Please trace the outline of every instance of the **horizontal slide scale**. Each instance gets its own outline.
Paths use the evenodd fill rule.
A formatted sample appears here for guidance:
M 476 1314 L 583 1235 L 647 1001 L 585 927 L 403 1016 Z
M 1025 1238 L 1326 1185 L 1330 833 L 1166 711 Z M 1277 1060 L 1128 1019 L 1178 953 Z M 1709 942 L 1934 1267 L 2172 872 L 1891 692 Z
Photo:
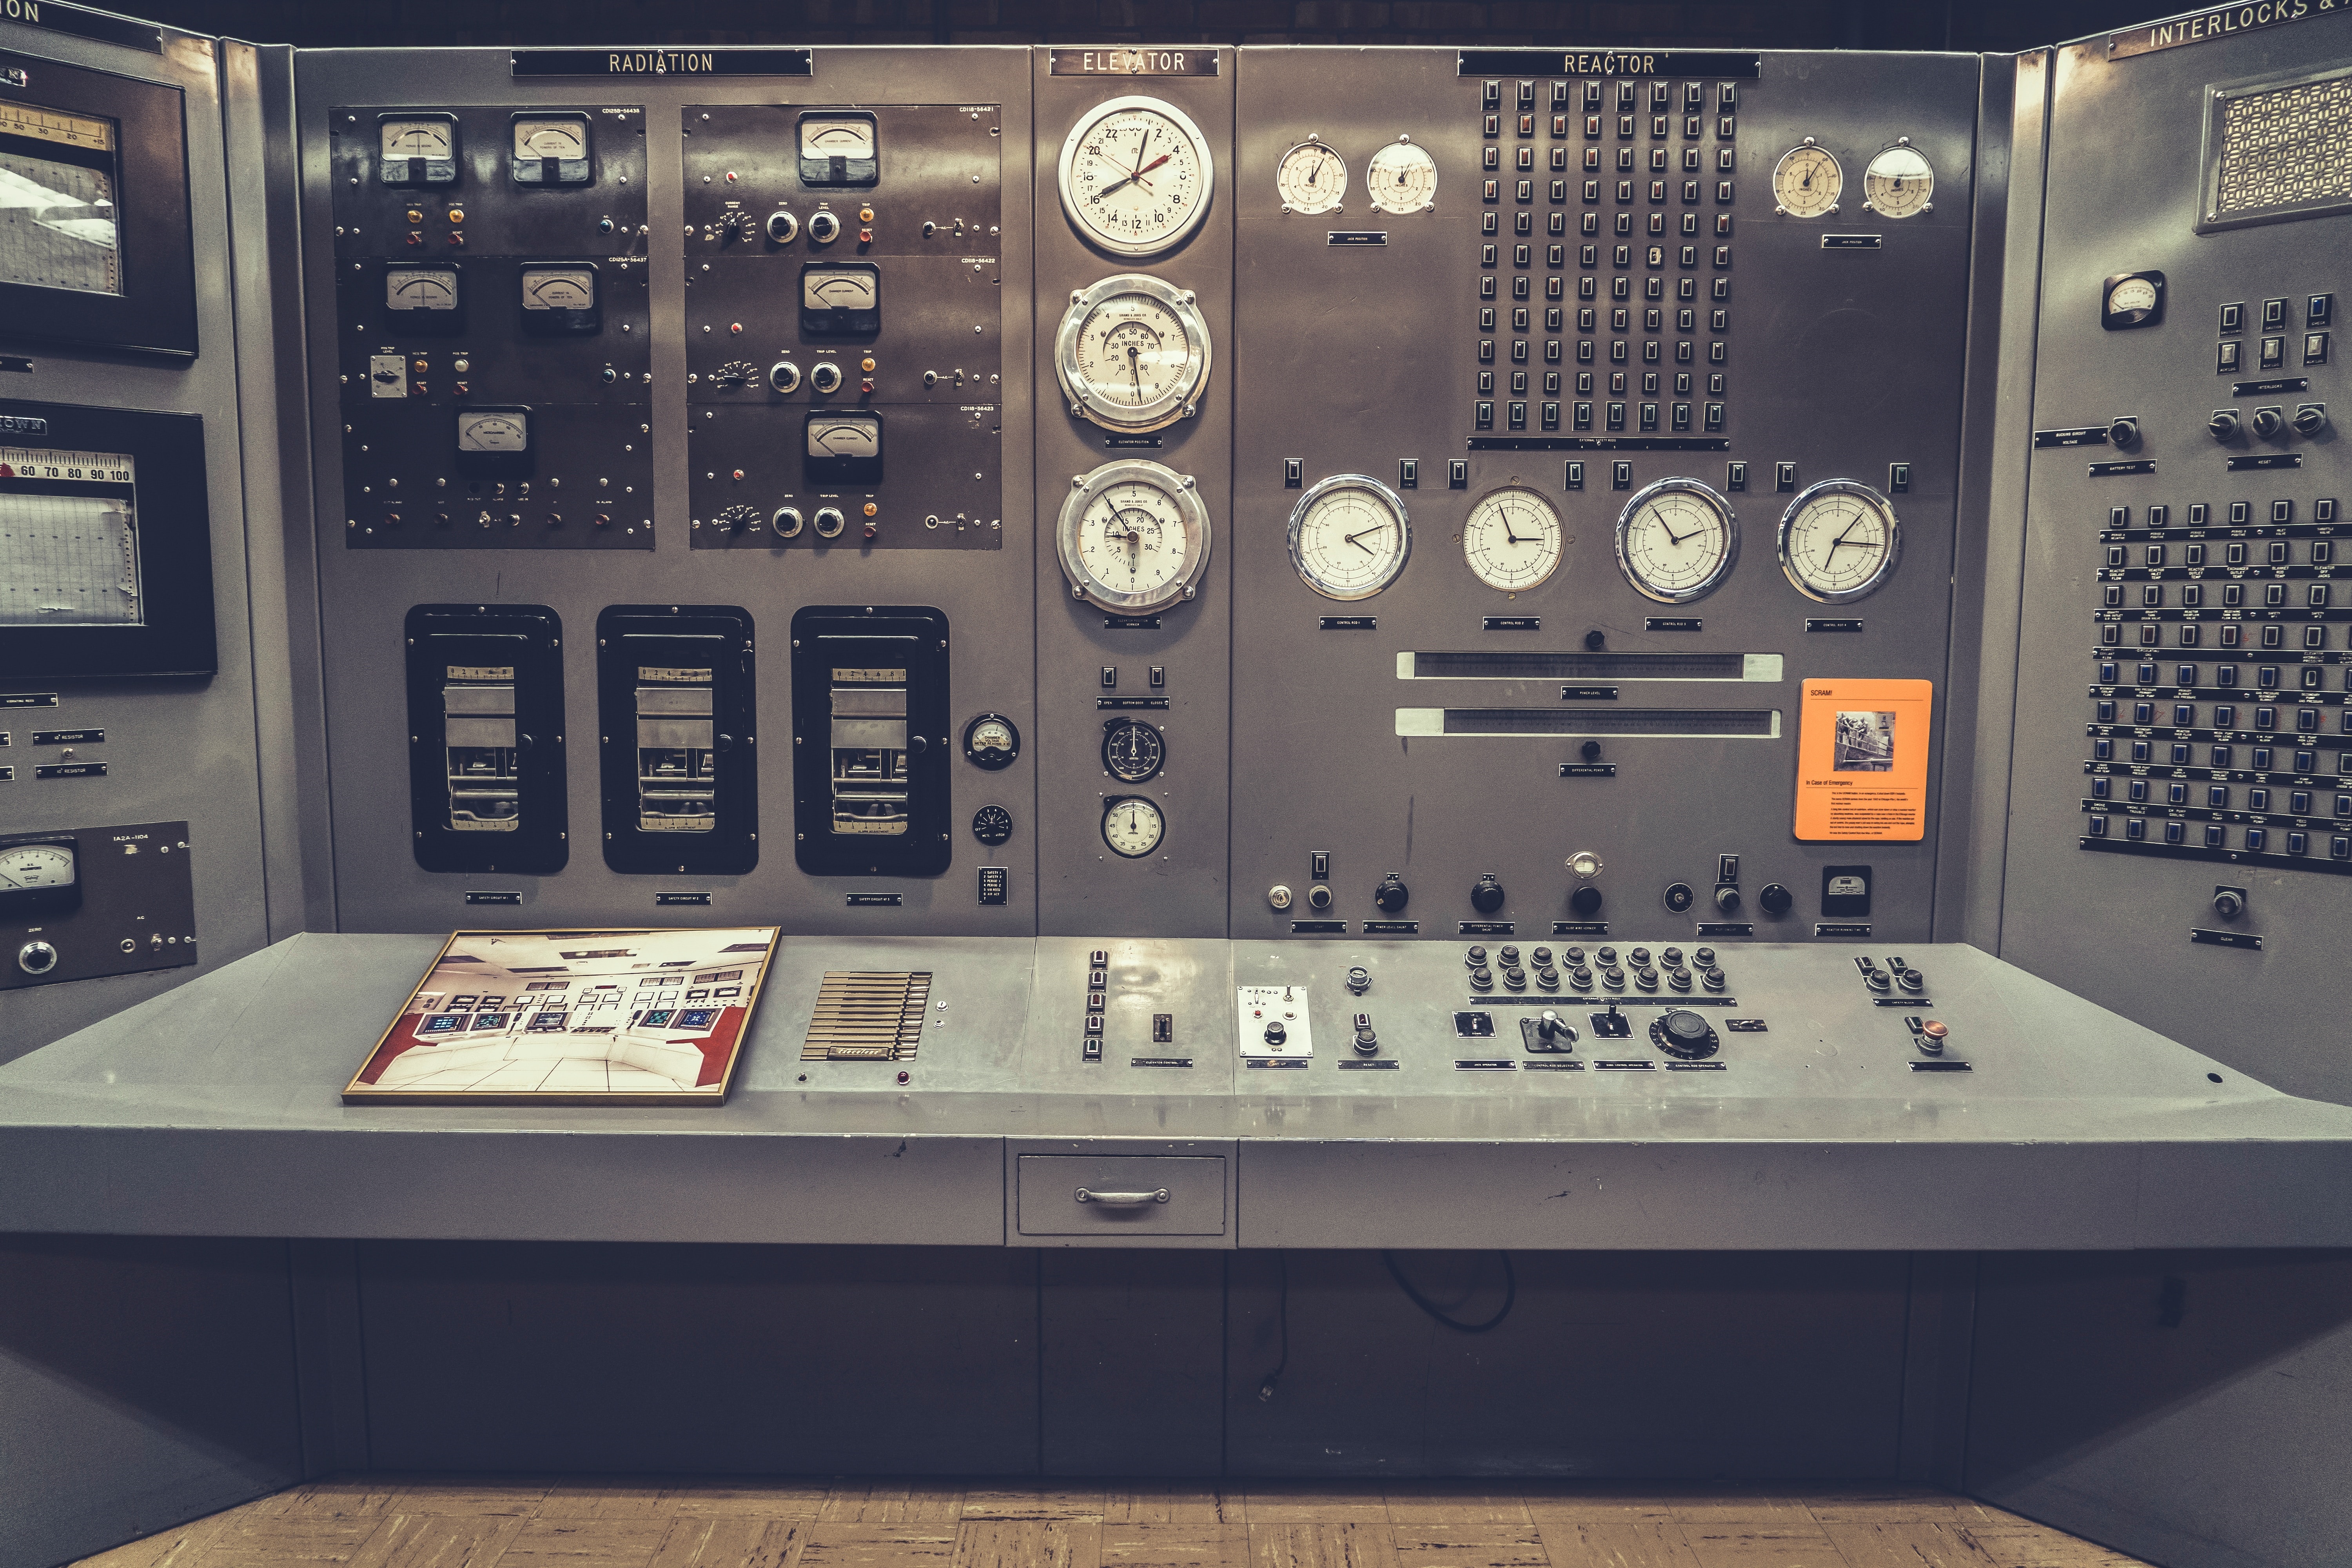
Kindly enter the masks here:
M 1780 710 L 1683 709 L 1427 708 L 1395 710 L 1395 733 L 1400 736 L 1643 736 L 1675 739 L 1726 738 L 1777 739 L 1780 733 Z
M 1442 651 L 1402 651 L 1396 656 L 1399 679 L 1513 679 L 1580 681 L 1690 680 L 1776 682 L 1782 680 L 1783 657 L 1776 653 L 1607 652 L 1479 649 Z

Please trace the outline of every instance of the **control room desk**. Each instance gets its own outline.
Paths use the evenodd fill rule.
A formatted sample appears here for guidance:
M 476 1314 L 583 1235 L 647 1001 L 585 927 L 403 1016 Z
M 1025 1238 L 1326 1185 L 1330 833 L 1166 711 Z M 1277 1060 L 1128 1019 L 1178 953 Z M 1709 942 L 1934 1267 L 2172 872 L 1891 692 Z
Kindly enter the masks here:
M 1077 1060 L 1087 940 L 785 938 L 728 1103 L 714 1108 L 344 1107 L 338 1092 L 439 946 L 432 936 L 307 934 L 283 942 L 0 1068 L 0 1231 L 315 1237 L 1254 1247 L 2060 1249 L 2352 1246 L 2352 1110 L 2284 1096 L 1967 946 L 1914 949 L 1973 1072 L 1912 1073 L 1898 1018 L 1870 1007 L 1846 948 L 1742 945 L 1724 950 L 1739 1012 L 1767 1018 L 1769 1034 L 1727 1037 L 1726 1073 L 1458 1072 L 1451 1011 L 1471 1005 L 1456 943 L 1110 942 L 1129 1007 L 1172 1011 L 1197 1067 L 1178 1074 Z M 817 979 L 827 967 L 929 968 L 940 1008 L 913 1064 L 802 1063 L 799 1048 Z M 1242 1072 L 1234 1048 L 1236 984 L 1297 984 L 1314 997 L 1318 1059 L 1304 1072 Z M 1076 1206 L 1072 1174 L 1104 1184 L 1166 1172 L 1177 1202 L 1122 1211 Z M 1337 1072 L 1355 1011 L 1372 1010 L 1399 1071 Z M 1517 998 L 1477 997 L 1505 1020 L 1483 1055 L 1517 1054 Z M 1339 978 L 1359 961 L 1373 970 L 1370 993 L 1350 997 Z M 1592 1001 L 1543 999 L 1580 1021 Z M 1639 1019 L 1675 999 L 1626 998 Z

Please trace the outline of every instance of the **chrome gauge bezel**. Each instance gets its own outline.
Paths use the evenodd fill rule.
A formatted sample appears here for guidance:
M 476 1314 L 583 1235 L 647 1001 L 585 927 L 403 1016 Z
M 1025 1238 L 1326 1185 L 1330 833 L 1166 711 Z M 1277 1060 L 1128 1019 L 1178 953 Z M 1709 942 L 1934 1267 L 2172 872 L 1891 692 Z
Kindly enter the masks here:
M 1844 193 L 1844 172 L 1842 161 L 1810 135 L 1790 149 L 1774 163 L 1770 184 L 1775 202 L 1776 214 L 1804 221 L 1815 221 L 1838 215 Z M 1800 212 L 1788 206 L 1781 195 L 1783 174 L 1794 160 L 1804 154 L 1817 154 L 1826 161 L 1836 181 L 1828 204 L 1818 212 Z
M 1365 179 L 1368 200 L 1373 210 L 1397 216 L 1433 211 L 1440 172 L 1433 155 L 1425 146 L 1412 142 L 1409 134 L 1403 134 L 1377 149 L 1367 162 Z M 1407 205 L 1400 205 L 1381 198 L 1375 176 L 1376 168 L 1384 158 L 1397 155 L 1414 156 L 1428 168 L 1430 179 L 1429 189 L 1419 202 Z M 1396 149 L 1405 149 L 1403 153 L 1398 153 Z
M 1864 206 L 1866 210 L 1893 221 L 1903 221 L 1932 212 L 1936 174 L 1932 162 L 1906 136 L 1882 148 L 1866 162 L 1863 174 Z M 1896 153 L 1909 153 L 1926 170 L 1925 193 L 1916 205 L 1902 211 L 1894 211 L 1880 205 L 1872 193 L 1872 181 L 1883 177 L 1878 173 L 1882 162 Z
M 1464 520 L 1460 535 L 1465 563 L 1475 580 L 1486 587 L 1511 595 L 1533 591 L 1546 584 L 1564 563 L 1567 540 L 1566 526 L 1559 510 L 1541 491 L 1514 477 L 1510 481 L 1488 489 L 1473 501 Z M 1473 550 L 1475 542 L 1472 527 L 1481 509 L 1503 495 L 1515 493 L 1528 496 L 1548 516 L 1552 557 L 1543 570 L 1525 583 L 1497 583 L 1482 571 Z
M 1128 95 L 1098 102 L 1082 115 L 1068 132 L 1058 156 L 1056 179 L 1062 208 L 1073 229 L 1090 246 L 1114 256 L 1135 258 L 1157 257 L 1182 244 L 1200 226 L 1214 199 L 1215 166 L 1209 143 L 1195 121 L 1181 109 L 1163 100 L 1145 95 Z M 1199 199 L 1174 231 L 1148 241 L 1125 240 L 1106 236 L 1087 221 L 1074 195 L 1072 177 L 1076 157 L 1087 134 L 1105 119 L 1128 110 L 1141 110 L 1165 117 L 1190 143 L 1201 173 L 1202 188 Z
M 1346 195 L 1349 178 L 1348 162 L 1337 150 L 1313 135 L 1307 140 L 1289 147 L 1277 161 L 1276 172 L 1276 193 L 1283 212 L 1298 216 L 1314 216 L 1340 210 Z M 1307 151 L 1326 154 L 1337 168 L 1339 178 L 1321 205 L 1305 206 L 1293 205 L 1285 192 L 1283 183 L 1286 171 L 1294 158 Z
M 1130 273 L 1108 276 L 1084 289 L 1075 290 L 1056 333 L 1054 360 L 1056 378 L 1068 412 L 1106 428 L 1137 434 L 1160 429 L 1198 413 L 1211 371 L 1213 348 L 1208 330 L 1192 292 L 1147 274 Z M 1147 297 L 1175 316 L 1185 335 L 1192 373 L 1190 379 L 1146 405 L 1119 405 L 1081 377 L 1075 363 L 1078 341 L 1087 321 L 1107 301 L 1129 293 Z
M 1657 603 L 1685 605 L 1712 594 L 1728 576 L 1736 566 L 1739 552 L 1739 534 L 1737 515 L 1726 496 L 1703 481 L 1686 477 L 1673 477 L 1652 483 L 1634 494 L 1621 511 L 1613 531 L 1613 548 L 1620 572 L 1637 593 Z M 1667 589 L 1648 582 L 1632 562 L 1628 542 L 1633 521 L 1644 507 L 1667 492 L 1695 495 L 1720 517 L 1726 540 L 1723 556 L 1703 582 L 1685 589 Z
M 1360 601 L 1378 595 L 1399 579 L 1409 560 L 1412 547 L 1412 522 L 1401 494 L 1376 479 L 1362 474 L 1341 474 L 1322 479 L 1304 491 L 1289 514 L 1286 537 L 1291 562 L 1304 583 L 1318 595 L 1339 603 Z M 1377 582 L 1367 587 L 1349 589 L 1334 585 L 1321 579 L 1308 565 L 1302 549 L 1302 528 L 1320 500 L 1344 489 L 1366 491 L 1395 519 L 1400 542 L 1393 560 Z
M 1165 813 L 1158 803 L 1148 796 L 1137 795 L 1123 795 L 1106 797 L 1098 828 L 1105 846 L 1114 854 L 1127 859 L 1146 858 L 1158 852 L 1164 843 L 1167 825 Z M 1158 828 L 1150 846 L 1140 850 L 1131 851 L 1121 848 L 1112 841 L 1109 829 L 1110 817 L 1119 807 L 1136 804 L 1148 810 L 1158 824 Z
M 1887 497 L 1871 487 L 1851 479 L 1834 479 L 1811 485 L 1793 498 L 1780 522 L 1777 533 L 1777 551 L 1784 576 L 1798 592 L 1815 602 L 1832 605 L 1850 604 L 1871 595 L 1885 584 L 1899 561 L 1903 542 L 1899 518 Z M 1810 507 L 1830 495 L 1849 495 L 1879 515 L 1886 530 L 1886 549 L 1879 566 L 1861 586 L 1845 590 L 1824 590 L 1809 584 L 1795 566 L 1790 556 L 1790 542 L 1795 523 Z
M 1056 521 L 1056 545 L 1060 564 L 1074 597 L 1116 616 L 1151 615 L 1197 597 L 1199 583 L 1207 569 L 1213 547 L 1212 524 L 1193 479 L 1147 459 L 1124 459 L 1104 465 L 1074 479 Z M 1093 500 L 1109 489 L 1130 481 L 1149 485 L 1171 498 L 1184 524 L 1190 545 L 1182 574 L 1156 594 L 1123 594 L 1097 581 L 1085 567 L 1079 550 L 1079 528 Z

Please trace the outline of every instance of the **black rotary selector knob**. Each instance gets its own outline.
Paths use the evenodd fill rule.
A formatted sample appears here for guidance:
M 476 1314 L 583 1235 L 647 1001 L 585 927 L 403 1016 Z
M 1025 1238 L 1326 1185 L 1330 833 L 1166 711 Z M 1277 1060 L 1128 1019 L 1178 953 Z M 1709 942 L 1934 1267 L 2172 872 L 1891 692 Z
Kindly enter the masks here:
M 1374 904 L 1383 911 L 1393 914 L 1406 908 L 1410 896 L 1409 889 L 1398 876 L 1391 872 L 1377 885 L 1373 897 Z
M 1570 909 L 1580 918 L 1590 919 L 1598 913 L 1603 904 L 1603 894 L 1598 887 L 1589 883 L 1577 888 L 1570 899 Z
M 2284 426 L 2284 420 L 2280 409 L 2275 407 L 2262 407 L 2255 411 L 2252 423 L 2255 433 L 2265 439 L 2276 437 Z
M 1470 900 L 1475 910 L 1482 913 L 1492 913 L 1500 909 L 1505 901 L 1505 889 L 1491 872 L 1479 878 L 1470 893 Z
M 1777 918 L 1786 914 L 1793 905 L 1793 896 L 1789 889 L 1778 882 L 1766 885 L 1759 893 L 1759 905 L 1768 916 Z
M 2130 416 L 2118 416 L 2111 421 L 2108 430 L 2111 444 L 2119 448 L 2130 448 L 2137 444 L 2139 437 L 2138 420 Z
M 1692 888 L 1686 883 L 1675 882 L 1671 884 L 1664 889 L 1664 901 L 1669 911 L 1679 914 L 1687 911 L 1696 901 L 1696 895 Z
M 1740 909 L 1742 900 L 1739 889 L 1732 886 L 1718 887 L 1714 895 L 1714 901 L 1720 911 L 1727 915 L 1735 913 Z
M 1687 1009 L 1674 1009 L 1665 1013 L 1650 1026 L 1653 1042 L 1668 1056 L 1685 1060 L 1701 1059 L 1714 1055 L 1719 1047 L 1718 1037 L 1702 1015 Z
M 2240 434 L 2241 417 L 2236 408 L 2214 410 L 2208 423 L 2209 431 L 2216 441 L 2227 443 Z
M 1264 1037 L 1267 1043 L 1277 1046 L 1283 1044 L 1286 1038 L 1286 1031 L 1283 1024 L 1277 1021 L 1268 1023 L 1264 1032 Z

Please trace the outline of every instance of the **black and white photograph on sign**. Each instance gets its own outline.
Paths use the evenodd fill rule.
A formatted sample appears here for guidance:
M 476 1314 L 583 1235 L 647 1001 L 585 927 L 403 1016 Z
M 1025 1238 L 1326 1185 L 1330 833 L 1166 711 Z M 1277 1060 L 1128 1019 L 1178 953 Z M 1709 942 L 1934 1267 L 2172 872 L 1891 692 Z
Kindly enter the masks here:
M 1892 711 L 1867 711 L 1842 710 L 1837 714 L 1834 737 L 1833 771 L 1848 773 L 1859 772 L 1882 773 L 1892 771 L 1894 764 L 1893 732 L 1895 716 Z

